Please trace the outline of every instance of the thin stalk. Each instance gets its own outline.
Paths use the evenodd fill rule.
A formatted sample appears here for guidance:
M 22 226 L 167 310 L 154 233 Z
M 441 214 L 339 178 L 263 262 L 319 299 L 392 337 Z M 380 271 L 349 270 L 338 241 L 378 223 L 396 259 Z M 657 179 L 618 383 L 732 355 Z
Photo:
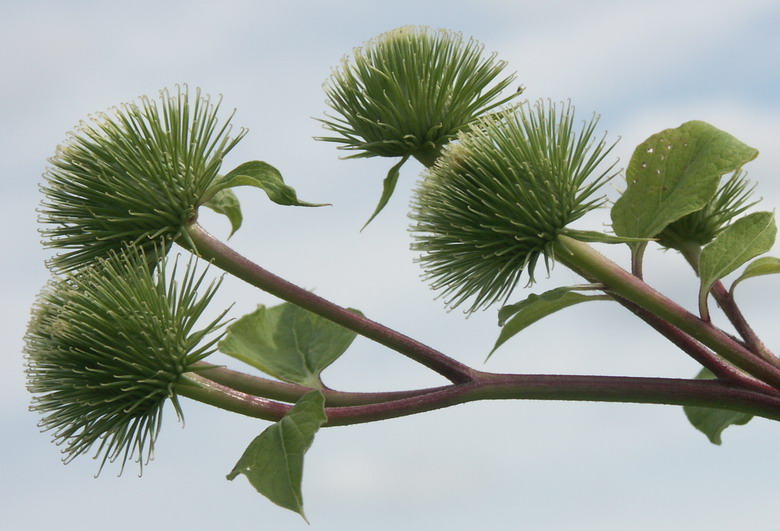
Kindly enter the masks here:
M 312 312 L 400 353 L 438 373 L 454 383 L 470 381 L 476 373 L 473 369 L 416 340 L 327 300 L 287 281 L 262 268 L 239 254 L 211 235 L 196 222 L 185 227 L 186 235 L 195 247 L 192 251 L 212 262 L 218 267 L 260 289 Z
M 780 361 L 763 343 L 746 320 L 731 293 L 723 286 L 722 282 L 716 281 L 710 291 L 721 309 L 746 343 L 748 349 L 752 351 L 776 366 L 780 366 Z
M 697 277 L 699 277 L 700 259 L 702 250 L 701 246 L 689 241 L 682 241 L 677 243 L 676 247 L 683 256 L 689 262 Z M 711 318 L 708 306 L 708 294 L 700 292 L 698 303 L 700 317 L 706 322 L 710 322 Z
M 556 239 L 556 259 L 592 281 L 603 282 L 610 291 L 648 311 L 663 320 L 667 321 L 738 367 L 775 388 L 780 390 L 780 368 L 758 357 L 720 330 L 691 313 L 653 289 L 638 278 L 615 264 L 586 244 L 562 235 Z
M 514 399 L 642 403 L 706 407 L 736 411 L 780 421 L 780 397 L 769 395 L 717 380 L 697 380 L 602 376 L 540 375 L 493 375 L 483 374 L 474 381 L 451 385 L 423 395 L 387 402 L 349 407 L 327 407 L 325 411 L 328 417 L 327 426 L 337 426 L 372 422 L 416 414 L 474 401 Z M 267 420 L 279 420 L 291 406 L 241 393 L 207 380 L 195 373 L 189 373 L 182 378 L 186 381 L 176 387 L 179 394 L 230 411 Z
M 643 280 L 643 265 L 644 255 L 647 247 L 647 243 L 645 242 L 639 244 L 631 249 L 631 264 L 632 274 L 638 278 Z

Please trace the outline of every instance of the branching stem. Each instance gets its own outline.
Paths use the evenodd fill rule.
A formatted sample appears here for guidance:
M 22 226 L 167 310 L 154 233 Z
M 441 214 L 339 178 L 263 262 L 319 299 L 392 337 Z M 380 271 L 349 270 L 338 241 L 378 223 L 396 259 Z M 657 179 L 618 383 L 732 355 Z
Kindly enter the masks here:
M 240 255 L 210 234 L 197 223 L 192 223 L 186 227 L 186 234 L 196 248 L 191 250 L 223 270 L 269 293 L 312 312 L 400 353 L 438 373 L 454 383 L 460 383 L 470 381 L 477 371 L 416 340 L 327 300 L 313 293 L 291 283 L 264 269 Z
M 488 374 L 484 373 L 472 381 L 429 390 L 422 394 L 385 402 L 351 406 L 326 407 L 327 426 L 347 425 L 371 422 L 426 412 L 469 402 L 483 400 L 515 399 L 646 403 L 707 407 L 737 411 L 780 421 L 780 397 L 746 389 L 741 386 L 717 380 L 696 380 L 605 376 Z M 273 421 L 279 420 L 291 406 L 237 391 L 211 381 L 196 373 L 189 373 L 176 389 L 180 394 L 233 412 Z
M 723 285 L 719 280 L 712 287 L 711 292 L 719 306 L 740 335 L 746 343 L 748 349 L 757 354 L 767 361 L 777 366 L 780 366 L 780 360 L 767 348 L 747 322 L 732 295 Z
M 199 370 L 197 373 L 216 383 L 240 392 L 283 402 L 294 403 L 312 389 L 308 387 L 251 375 L 237 371 L 201 362 L 197 365 L 212 367 L 207 370 Z M 443 390 L 446 386 L 432 388 L 404 391 L 374 392 L 344 392 L 326 388 L 321 390 L 325 398 L 327 406 L 351 406 L 393 401 L 438 391 Z
M 710 350 L 675 326 L 651 313 L 639 306 L 621 297 L 615 297 L 615 300 L 636 315 L 710 371 L 718 378 L 740 384 L 764 392 L 778 392 L 775 388 L 743 372 L 714 353 Z
M 715 381 L 628 377 L 495 374 L 475 370 L 417 341 L 302 289 L 259 267 L 214 238 L 194 222 L 187 229 L 187 236 L 199 254 L 224 270 L 272 294 L 324 317 L 403 354 L 448 378 L 453 383 L 442 387 L 404 391 L 372 393 L 353 393 L 324 389 L 328 425 L 358 424 L 419 413 L 477 400 L 510 399 L 534 399 L 649 403 L 709 407 L 733 410 L 780 420 L 780 370 L 749 351 L 724 333 L 653 290 L 640 279 L 610 261 L 585 244 L 564 236 L 559 237 L 555 257 L 591 281 L 602 283 L 617 300 L 715 373 L 719 379 Z M 176 389 L 180 394 L 224 409 L 267 420 L 277 420 L 310 388 L 251 376 L 222 368 L 214 367 L 185 375 Z M 740 372 L 732 363 L 749 374 Z
M 561 234 L 556 241 L 556 259 L 592 281 L 601 282 L 607 286 L 610 292 L 633 303 L 684 332 L 736 366 L 775 388 L 780 390 L 780 369 L 750 351 L 722 331 L 691 313 L 676 303 L 656 291 L 632 274 L 612 262 L 588 245 Z

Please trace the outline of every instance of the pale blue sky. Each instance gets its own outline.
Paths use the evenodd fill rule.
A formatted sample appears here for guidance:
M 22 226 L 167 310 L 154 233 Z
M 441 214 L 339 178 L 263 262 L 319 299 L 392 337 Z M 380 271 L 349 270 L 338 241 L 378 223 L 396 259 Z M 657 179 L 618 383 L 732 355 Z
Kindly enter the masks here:
M 768 210 L 780 205 L 780 33 L 780 8 L 775 0 L 745 0 L 737 4 L 685 0 L 641 2 L 599 1 L 297 2 L 207 1 L 173 2 L 0 1 L 0 148 L 5 252 L 0 258 L 4 282 L 0 334 L 7 353 L 0 360 L 3 473 L 0 483 L 0 528 L 18 530 L 133 529 L 416 530 L 447 529 L 615 530 L 772 528 L 776 523 L 778 424 L 762 420 L 728 431 L 720 448 L 689 427 L 678 407 L 516 402 L 475 404 L 390 422 L 321 431 L 307 457 L 303 496 L 312 527 L 257 495 L 242 477 L 230 483 L 223 479 L 250 440 L 267 425 L 185 401 L 186 428 L 182 429 L 168 410 L 155 459 L 138 480 L 130 469 L 119 479 L 112 468 L 95 480 L 96 463 L 85 457 L 63 467 L 56 447 L 36 428 L 37 416 L 28 411 L 21 356 L 22 337 L 33 298 L 48 277 L 34 219 L 41 173 L 66 132 L 91 113 L 182 82 L 224 97 L 225 108 L 237 108 L 234 124 L 251 129 L 225 165 L 259 158 L 277 166 L 305 200 L 334 203 L 329 209 L 299 210 L 274 206 L 256 192 L 240 190 L 246 225 L 230 242 L 240 251 L 275 272 L 401 330 L 479 368 L 497 335 L 494 309 L 466 319 L 458 312 L 447 313 L 420 279 L 406 230 L 408 198 L 420 167 L 408 164 L 392 203 L 364 233 L 357 231 L 374 207 L 389 160 L 341 161 L 335 146 L 311 140 L 322 131 L 314 119 L 325 110 L 322 82 L 344 54 L 377 34 L 403 24 L 423 24 L 463 31 L 509 62 L 528 98 L 571 99 L 583 119 L 598 111 L 624 167 L 634 146 L 650 134 L 692 119 L 706 120 L 758 148 L 762 154 L 747 167 Z M 494 371 L 685 376 L 695 375 L 696 365 L 621 310 L 601 303 L 560 314 L 523 333 L 497 352 L 485 368 Z M 346 390 L 399 389 L 442 382 L 413 364 L 365 340 L 357 340 L 349 353 L 324 375 L 329 384 Z M 771 347 L 780 348 L 777 278 L 740 287 L 748 315 Z M 647 280 L 690 307 L 694 300 L 693 276 L 674 255 L 652 251 Z M 234 317 L 275 299 L 227 279 L 217 301 L 222 308 L 235 301 Z M 559 267 L 534 290 L 576 282 L 576 277 Z M 206 215 L 203 223 L 224 237 L 228 227 L 222 219 Z M 601 212 L 582 226 L 597 230 L 607 218 Z M 626 251 L 615 248 L 610 254 L 625 263 Z

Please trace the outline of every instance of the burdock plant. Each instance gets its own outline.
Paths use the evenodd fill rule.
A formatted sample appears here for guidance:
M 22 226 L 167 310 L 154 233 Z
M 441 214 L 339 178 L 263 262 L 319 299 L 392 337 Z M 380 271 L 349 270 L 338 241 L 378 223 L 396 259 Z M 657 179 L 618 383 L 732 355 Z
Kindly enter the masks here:
M 243 133 L 229 139 L 229 119 L 217 124 L 218 105 L 184 90 L 124 106 L 79 127 L 59 150 L 45 176 L 42 215 L 47 246 L 65 250 L 50 262 L 56 276 L 39 295 L 26 337 L 28 381 L 35 410 L 43 414 L 42 424 L 65 449 L 65 461 L 92 450 L 105 461 L 148 460 L 161 425 L 162 405 L 169 400 L 180 415 L 179 396 L 274 423 L 248 445 L 226 477 L 243 476 L 273 502 L 304 515 L 301 491 L 303 456 L 320 427 L 364 423 L 415 414 L 476 400 L 535 399 L 646 403 L 682 406 L 690 422 L 718 445 L 724 429 L 759 416 L 780 421 L 780 361 L 755 334 L 735 300 L 735 286 L 748 279 L 780 272 L 780 259 L 766 256 L 777 236 L 773 212 L 756 211 L 743 167 L 758 151 L 710 124 L 693 120 L 652 135 L 634 151 L 614 202 L 603 185 L 616 175 L 607 137 L 597 132 L 597 120 L 577 121 L 571 104 L 527 103 L 507 106 L 499 93 L 512 79 L 498 77 L 505 64 L 481 55 L 481 46 L 452 32 L 410 27 L 391 31 L 369 42 L 335 72 L 326 90 L 335 117 L 323 121 L 337 136 L 330 138 L 360 156 L 415 157 L 426 166 L 411 203 L 413 245 L 428 280 L 452 307 L 464 305 L 468 313 L 498 303 L 499 332 L 490 354 L 535 322 L 571 305 L 601 300 L 627 308 L 701 366 L 696 378 L 676 378 L 492 373 L 472 367 L 349 308 L 342 307 L 270 273 L 209 234 L 196 220 L 201 205 L 227 215 L 234 231 L 241 226 L 242 215 L 232 188 L 243 184 L 262 188 L 276 204 L 306 206 L 270 164 L 253 160 L 221 174 L 222 161 Z M 359 334 L 433 370 L 447 381 L 440 387 L 371 392 L 336 391 L 323 383 L 322 372 L 338 360 Z M 286 301 L 274 307 L 261 306 L 222 329 L 221 312 L 198 328 L 216 288 L 191 266 L 174 268 L 166 254 L 176 243 L 231 275 Z M 682 306 L 647 284 L 642 275 L 644 250 L 657 244 L 680 252 L 698 276 L 699 297 Z M 515 287 L 524 277 L 530 285 L 540 262 L 570 268 L 585 281 L 518 298 Z M 215 348 L 268 376 L 253 376 L 209 363 L 207 357 Z M 585 213 L 612 204 L 609 230 L 593 231 L 572 227 L 586 221 Z M 627 269 L 603 257 L 591 244 L 629 245 L 632 259 Z M 377 212 L 388 199 L 398 175 L 398 164 L 389 174 Z M 721 279 L 745 266 L 729 288 Z M 720 329 L 724 317 L 738 336 Z M 711 295 L 722 312 L 710 312 Z
M 122 467 L 127 459 L 135 457 L 141 466 L 152 456 L 155 442 L 161 425 L 163 406 L 169 398 L 177 415 L 182 417 L 177 390 L 187 373 L 198 369 L 197 363 L 216 349 L 223 314 L 196 331 L 195 326 L 214 295 L 218 284 L 203 285 L 204 274 L 198 274 L 192 262 L 186 265 L 183 275 L 177 275 L 177 266 L 166 272 L 166 259 L 157 267 L 149 268 L 140 248 L 136 247 L 100 259 L 79 271 L 51 281 L 39 295 L 25 339 L 29 391 L 34 394 L 32 409 L 45 415 L 40 427 L 53 432 L 54 441 L 64 445 L 65 462 L 96 447 L 96 457 L 101 456 L 101 469 L 106 461 L 120 460 Z
M 280 204 L 312 206 L 298 200 L 293 190 L 285 185 L 278 171 L 265 163 L 251 162 L 242 165 L 225 175 L 219 174 L 223 159 L 247 133 L 243 129 L 230 138 L 232 114 L 220 124 L 218 116 L 220 104 L 197 90 L 193 98 L 185 88 L 172 93 L 162 90 L 157 101 L 143 96 L 138 103 L 129 103 L 96 115 L 88 122 L 81 122 L 57 150 L 45 175 L 40 221 L 47 227 L 42 230 L 46 247 L 66 250 L 49 261 L 54 271 L 74 270 L 129 245 L 140 245 L 147 254 L 168 248 L 170 243 L 178 240 L 189 245 L 184 228 L 196 220 L 199 207 L 205 205 L 228 216 L 235 230 L 240 226 L 241 216 L 237 201 L 229 188 L 242 185 L 251 185 L 264 189 L 272 200 Z M 161 239 L 167 243 L 162 249 L 158 244 Z
M 447 146 L 442 156 L 423 176 L 413 202 L 412 217 L 416 222 L 412 229 L 417 241 L 412 247 L 423 253 L 420 259 L 434 288 L 443 290 L 455 307 L 471 296 L 474 300 L 470 311 L 508 297 L 524 271 L 533 282 L 535 266 L 542 256 L 548 262 L 554 255 L 553 245 L 559 235 L 565 233 L 568 225 L 602 204 L 603 197 L 597 196 L 600 186 L 612 177 L 612 166 L 598 169 L 611 148 L 600 138 L 594 138 L 596 119 L 577 127 L 572 106 L 538 102 L 532 106 L 528 104 L 483 119 L 459 134 L 457 142 Z
M 401 166 L 411 156 L 428 166 L 437 159 L 442 148 L 472 122 L 516 96 L 518 92 L 505 96 L 500 95 L 514 80 L 514 75 L 501 77 L 507 63 L 496 59 L 496 54 L 485 55 L 483 45 L 458 33 L 424 27 L 404 26 L 380 35 L 354 50 L 354 56 L 343 60 L 340 68 L 334 70 L 325 87 L 328 106 L 336 113 L 321 120 L 324 126 L 336 135 L 319 139 L 341 144 L 340 148 L 352 152 L 347 158 L 366 157 L 400 157 L 401 161 L 391 169 L 384 183 L 384 190 L 379 204 L 369 222 L 381 211 L 394 191 Z

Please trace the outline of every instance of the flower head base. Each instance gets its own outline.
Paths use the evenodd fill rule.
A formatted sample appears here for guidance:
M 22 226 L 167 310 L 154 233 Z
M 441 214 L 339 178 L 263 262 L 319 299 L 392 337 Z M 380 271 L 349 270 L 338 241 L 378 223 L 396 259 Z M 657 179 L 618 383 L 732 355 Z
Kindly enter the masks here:
M 218 284 L 212 283 L 199 297 L 197 291 L 204 280 L 189 264 L 181 282 L 175 282 L 164 271 L 165 260 L 153 270 L 147 266 L 137 250 L 97 260 L 94 265 L 50 282 L 39 295 L 25 338 L 28 389 L 34 396 L 31 408 L 45 415 L 40 424 L 45 431 L 53 431 L 53 440 L 64 445 L 65 463 L 97 446 L 96 458 L 102 454 L 101 468 L 108 461 L 136 459 L 141 466 L 152 457 L 155 441 L 160 428 L 164 402 L 170 397 L 179 417 L 181 413 L 175 386 L 183 374 L 196 369 L 193 364 L 210 354 L 219 336 L 200 345 L 205 336 L 221 327 L 222 315 L 201 330 L 193 332 L 193 327 L 214 294 Z
M 81 123 L 58 149 L 45 175 L 46 183 L 41 187 L 45 197 L 41 210 L 41 221 L 50 226 L 42 231 L 47 246 L 67 250 L 52 259 L 49 264 L 54 271 L 71 271 L 131 244 L 141 245 L 149 253 L 159 249 L 158 242 L 161 237 L 169 242 L 179 237 L 184 225 L 195 217 L 198 206 L 209 199 L 207 192 L 217 177 L 223 158 L 244 135 L 243 130 L 233 140 L 228 136 L 230 117 L 222 126 L 218 125 L 217 114 L 219 103 L 213 104 L 197 90 L 192 100 L 187 91 L 179 90 L 174 96 L 163 90 L 158 102 L 142 97 L 139 103 L 130 103 L 95 117 L 91 123 Z
M 601 185 L 611 178 L 612 166 L 600 172 L 597 168 L 612 147 L 593 139 L 596 118 L 575 132 L 573 110 L 568 104 L 558 111 L 555 105 L 539 102 L 532 109 L 528 104 L 486 117 L 458 136 L 458 140 L 449 146 L 418 187 L 410 216 L 417 222 L 411 229 L 416 239 L 413 248 L 424 253 L 419 259 L 434 289 L 441 289 L 453 308 L 473 297 L 469 312 L 508 297 L 525 270 L 533 283 L 534 269 L 540 257 L 551 258 L 550 246 L 567 225 L 602 204 L 602 199 L 593 197 Z
M 341 143 L 343 149 L 358 152 L 350 157 L 395 157 L 412 156 L 432 162 L 444 145 L 473 120 L 515 96 L 497 100 L 499 93 L 513 81 L 514 75 L 497 80 L 506 64 L 496 60 L 495 54 L 483 57 L 483 46 L 474 40 L 464 41 L 462 35 L 444 30 L 407 26 L 384 33 L 354 51 L 354 61 L 343 60 L 341 69 L 334 71 L 325 87 L 328 98 L 327 103 L 338 115 L 320 121 L 338 136 L 319 139 Z

